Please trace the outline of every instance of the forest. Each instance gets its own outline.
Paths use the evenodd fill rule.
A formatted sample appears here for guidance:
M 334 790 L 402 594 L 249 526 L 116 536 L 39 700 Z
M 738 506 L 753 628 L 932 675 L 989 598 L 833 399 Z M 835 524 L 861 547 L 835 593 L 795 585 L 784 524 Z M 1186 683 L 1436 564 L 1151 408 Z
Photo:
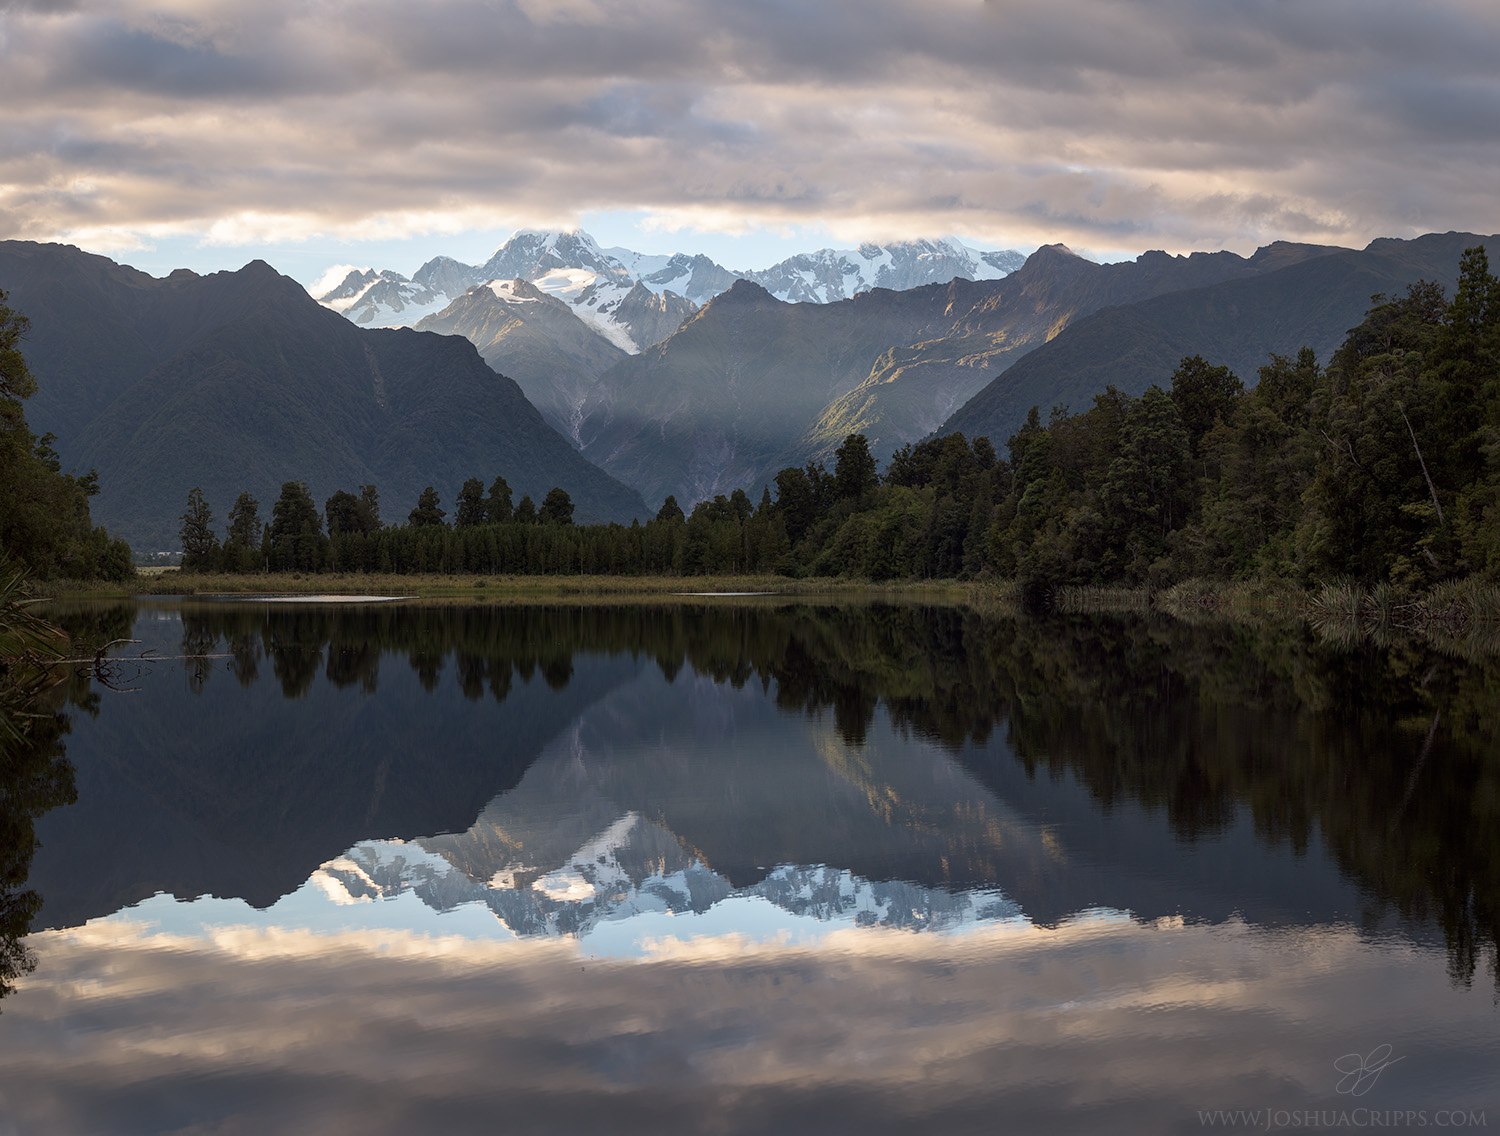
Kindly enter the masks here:
M 1463 253 L 1455 295 L 1424 281 L 1399 296 L 1379 295 L 1325 367 L 1306 347 L 1294 357 L 1272 354 L 1249 389 L 1240 376 L 1197 356 L 1184 358 L 1167 383 L 1133 397 L 1110 386 L 1085 410 L 1035 408 L 999 455 L 989 439 L 950 434 L 901 447 L 881 474 L 864 436 L 851 433 L 837 450 L 832 471 L 819 462 L 783 469 L 755 500 L 743 489 L 699 503 L 686 515 L 673 497 L 646 523 L 575 526 L 567 493 L 555 488 L 539 506 L 527 496 L 515 503 L 505 477 L 471 478 L 458 490 L 451 518 L 435 488 L 426 490 L 402 522 L 383 523 L 376 486 L 334 493 L 320 513 L 303 482 L 287 482 L 267 519 L 249 493 L 234 502 L 221 540 L 210 505 L 194 490 L 182 519 L 183 568 L 197 571 L 536 574 L 773 574 L 896 580 L 941 578 L 1017 580 L 1029 590 L 1081 584 L 1165 585 L 1189 579 L 1278 581 L 1301 585 L 1341 578 L 1414 590 L 1455 578 L 1495 579 L 1500 570 L 1500 288 L 1481 245 Z

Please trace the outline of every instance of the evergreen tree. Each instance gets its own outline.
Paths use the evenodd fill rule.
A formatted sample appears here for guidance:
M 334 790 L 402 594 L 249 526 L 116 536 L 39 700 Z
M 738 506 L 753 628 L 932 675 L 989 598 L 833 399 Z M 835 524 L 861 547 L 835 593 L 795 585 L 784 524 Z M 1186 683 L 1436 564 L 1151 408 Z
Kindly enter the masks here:
M 513 514 L 512 492 L 510 487 L 503 476 L 497 476 L 490 487 L 486 505 L 486 519 L 492 524 L 501 524 L 511 522 Z
M 665 523 L 681 522 L 685 520 L 685 516 L 674 495 L 668 495 L 656 515 L 656 520 Z
M 819 504 L 817 492 L 805 469 L 790 466 L 776 475 L 777 494 L 776 511 L 784 524 L 788 538 L 794 545 L 798 543 L 819 515 Z
M 440 508 L 440 498 L 433 486 L 428 486 L 420 494 L 415 508 L 409 513 L 408 522 L 413 528 L 431 527 L 443 525 L 446 512 Z
M 236 499 L 229 515 L 229 524 L 226 536 L 226 543 L 230 546 L 238 548 L 254 548 L 258 546 L 260 535 L 260 523 L 258 513 L 259 501 L 247 491 L 242 491 Z
M 258 512 L 259 502 L 247 491 L 241 491 L 231 510 L 224 548 L 225 568 L 230 571 L 247 572 L 263 567 L 265 562 L 260 553 L 261 527 Z
M 182 567 L 189 571 L 212 571 L 217 567 L 218 541 L 213 528 L 213 516 L 200 487 L 196 487 L 189 492 L 187 511 L 181 515 L 181 527 L 179 533 L 183 556 Z
M 369 531 L 378 531 L 381 527 L 378 490 L 374 484 L 360 486 L 360 498 L 365 510 L 365 514 L 372 527 Z
M 539 513 L 539 519 L 543 524 L 572 525 L 574 506 L 568 493 L 560 487 L 553 487 L 545 497 Z
M 478 477 L 471 477 L 465 481 L 458 494 L 454 526 L 458 529 L 474 528 L 487 520 L 487 510 L 484 498 L 484 485 Z
M 1211 366 L 1199 355 L 1182 358 L 1171 380 L 1171 398 L 1177 407 L 1193 453 L 1198 454 L 1202 440 L 1217 422 L 1227 421 L 1235 402 L 1243 393 L 1243 383 L 1225 366 Z
M 305 481 L 288 481 L 283 484 L 281 492 L 273 508 L 272 520 L 269 527 L 270 559 L 273 568 L 283 571 L 315 571 L 320 567 L 323 556 L 323 540 L 321 519 Z
M 1174 399 L 1153 385 L 1128 409 L 1121 430 L 1119 454 L 1111 464 L 1100 494 L 1111 526 L 1112 543 L 1126 578 L 1142 581 L 1150 576 L 1156 560 L 1165 552 L 1167 535 L 1186 522 L 1191 503 L 1193 486 L 1188 476 L 1189 437 Z
M 833 476 L 835 497 L 842 500 L 856 500 L 879 485 L 876 463 L 870 452 L 867 440 L 863 434 L 850 433 L 836 451 L 835 471 Z
M 355 534 L 369 535 L 379 530 L 378 513 L 372 511 L 370 502 L 365 495 L 357 496 L 347 491 L 339 490 L 326 501 L 324 513 L 330 538 Z M 361 487 L 363 491 L 373 487 Z

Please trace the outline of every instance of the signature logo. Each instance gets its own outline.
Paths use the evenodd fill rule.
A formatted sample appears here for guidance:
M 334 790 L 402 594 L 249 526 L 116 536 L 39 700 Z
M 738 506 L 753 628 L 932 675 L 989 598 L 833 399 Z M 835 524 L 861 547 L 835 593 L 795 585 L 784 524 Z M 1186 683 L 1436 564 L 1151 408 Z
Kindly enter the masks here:
M 1383 1044 L 1366 1055 L 1355 1053 L 1342 1056 L 1334 1062 L 1334 1068 L 1343 1075 L 1335 1087 L 1337 1093 L 1359 1097 L 1364 1095 L 1373 1088 L 1383 1069 L 1405 1058 L 1394 1058 L 1390 1057 L 1393 1047 L 1389 1044 Z

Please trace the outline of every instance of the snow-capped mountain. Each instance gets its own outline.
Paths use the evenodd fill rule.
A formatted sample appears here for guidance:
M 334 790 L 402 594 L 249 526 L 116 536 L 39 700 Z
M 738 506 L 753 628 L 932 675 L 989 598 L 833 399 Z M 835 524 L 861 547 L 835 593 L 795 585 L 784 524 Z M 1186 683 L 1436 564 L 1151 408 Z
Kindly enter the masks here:
M 960 277 L 972 280 L 1000 279 L 1023 265 L 1025 255 L 1010 251 L 983 252 L 954 241 L 919 240 L 881 245 L 866 243 L 853 250 L 823 249 L 813 253 L 797 255 L 763 271 L 740 273 L 783 301 L 825 303 L 840 300 L 877 287 L 900 291 L 931 284 L 943 284 Z
M 371 327 L 412 326 L 426 316 L 440 311 L 477 281 L 477 270 L 448 257 L 440 257 L 427 261 L 411 280 L 390 270 L 352 269 L 334 289 L 316 297 L 324 305 L 342 313 L 358 324 Z
M 415 841 L 366 841 L 318 868 L 311 882 L 335 904 L 357 904 L 413 893 L 428 907 L 441 913 L 472 902 L 482 904 L 515 934 L 526 936 L 586 935 L 598 925 L 656 912 L 701 914 L 729 899 L 759 899 L 798 917 L 870 927 L 936 930 L 982 921 L 1024 918 L 1019 905 L 997 890 L 950 891 L 898 880 L 868 880 L 850 871 L 823 865 L 778 865 L 755 884 L 739 888 L 689 853 L 671 833 L 630 811 L 587 840 L 570 855 L 543 863 L 525 857 L 504 863 L 483 880 L 456 864 L 473 858 L 451 845 L 455 837 Z
M 663 340 L 687 315 L 741 278 L 753 280 L 783 302 L 827 303 L 876 287 L 903 290 L 962 277 L 973 280 L 999 279 L 1024 263 L 1024 255 L 1011 251 L 981 251 L 952 240 L 922 240 L 881 245 L 866 243 L 855 249 L 825 249 L 795 256 L 763 270 L 728 270 L 702 254 L 649 255 L 622 248 L 603 249 L 586 232 L 518 231 L 482 266 L 468 266 L 445 256 L 429 261 L 409 280 L 394 271 L 351 270 L 338 286 L 316 298 L 364 326 L 413 326 L 425 317 L 436 314 L 473 287 L 522 279 L 566 303 L 604 339 L 632 354 Z M 684 313 L 664 334 L 643 337 L 618 312 L 636 285 L 666 300 L 664 311 Z

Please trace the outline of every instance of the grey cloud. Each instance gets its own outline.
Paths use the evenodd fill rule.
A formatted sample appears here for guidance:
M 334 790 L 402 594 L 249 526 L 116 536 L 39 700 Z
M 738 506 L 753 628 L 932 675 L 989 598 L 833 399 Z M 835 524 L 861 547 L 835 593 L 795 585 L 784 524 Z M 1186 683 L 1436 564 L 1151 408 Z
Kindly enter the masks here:
M 0 199 L 16 236 L 64 232 L 84 218 L 125 227 L 180 221 L 204 226 L 232 214 L 289 212 L 326 229 L 350 228 L 374 216 L 458 208 L 552 216 L 602 208 L 739 210 L 756 221 L 833 222 L 849 217 L 889 231 L 953 231 L 960 222 L 1025 239 L 1104 244 L 1131 233 L 1154 245 L 1197 246 L 1210 233 L 1241 247 L 1286 234 L 1356 242 L 1429 224 L 1478 230 L 1500 227 L 1500 205 L 1464 188 L 1464 178 L 1496 166 L 1500 15 L 1465 0 L 1415 6 L 1336 0 L 1312 5 L 1245 0 L 1205 6 L 1195 0 L 828 1 L 737 4 L 692 0 L 630 0 L 533 19 L 535 4 L 378 0 L 351 10 L 274 0 L 252 7 L 225 1 L 172 21 L 122 3 L 8 7 L 0 18 Z
M 1051 931 L 981 933 L 966 937 L 851 931 L 817 949 L 695 946 L 645 962 L 588 959 L 586 943 L 456 944 L 441 939 L 411 948 L 398 931 L 382 946 L 346 937 L 225 930 L 217 943 L 108 937 L 110 924 L 37 938 L 40 965 L 0 1016 L 0 1111 L 23 1132 L 383 1133 L 529 1131 L 990 1131 L 997 1122 L 1010 1131 L 1198 1131 L 1194 1108 L 1331 1106 L 1335 1058 L 1349 1048 L 1389 1042 L 1409 1058 L 1389 1084 L 1403 1107 L 1485 1107 L 1498 1050 L 1489 997 L 1448 983 L 1441 952 L 1365 940 L 1348 927 L 1269 933 L 1243 927 L 1104 925 L 1082 921 Z

